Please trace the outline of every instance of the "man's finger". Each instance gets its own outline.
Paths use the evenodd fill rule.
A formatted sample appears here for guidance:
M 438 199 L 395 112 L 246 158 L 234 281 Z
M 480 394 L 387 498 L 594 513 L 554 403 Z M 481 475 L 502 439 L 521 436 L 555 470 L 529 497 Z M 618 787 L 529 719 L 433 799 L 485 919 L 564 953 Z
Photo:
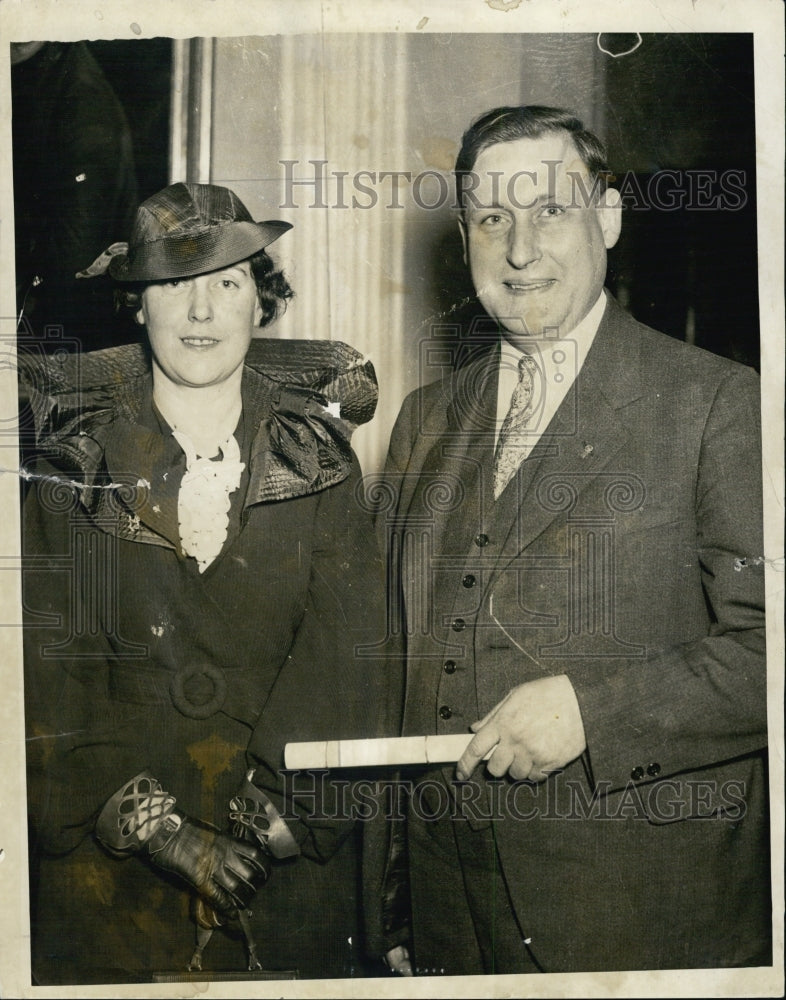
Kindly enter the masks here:
M 520 752 L 515 758 L 509 769 L 509 774 L 511 778 L 517 781 L 529 780 L 535 782 L 544 780 L 545 776 L 541 777 L 538 776 L 538 771 L 534 769 L 531 759 L 522 757 Z
M 515 754 L 513 750 L 507 747 L 498 746 L 489 760 L 487 765 L 489 773 L 495 777 L 501 777 L 508 772 L 514 762 Z
M 405 946 L 397 946 L 387 952 L 385 959 L 390 969 L 395 973 L 402 976 L 412 976 L 413 972 L 408 950 Z
M 488 724 L 496 713 L 499 707 L 499 704 L 493 708 L 481 719 L 472 723 L 470 726 L 471 730 L 476 733 L 483 727 Z
M 471 774 L 480 762 L 494 747 L 499 741 L 499 735 L 495 726 L 490 725 L 485 727 L 475 735 L 462 755 L 457 765 L 457 777 L 461 780 L 468 780 Z
M 510 700 L 513 692 L 508 692 L 503 699 L 499 702 L 480 720 L 471 724 L 470 728 L 473 732 L 477 732 L 482 728 L 490 723 Z
M 559 765 L 553 763 L 537 766 L 533 763 L 527 775 L 522 776 L 533 782 L 539 783 L 546 780 L 552 773 L 560 769 Z M 511 768 L 511 776 L 522 781 L 516 773 L 515 775 Z

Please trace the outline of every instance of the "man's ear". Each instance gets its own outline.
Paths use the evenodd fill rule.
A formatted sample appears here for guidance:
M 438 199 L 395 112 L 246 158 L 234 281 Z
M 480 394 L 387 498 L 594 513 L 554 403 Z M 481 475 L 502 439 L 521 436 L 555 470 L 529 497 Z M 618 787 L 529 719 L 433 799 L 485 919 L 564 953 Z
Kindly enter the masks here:
M 622 211 L 621 195 L 617 189 L 608 188 L 601 196 L 597 208 L 598 217 L 604 238 L 605 247 L 610 250 L 617 242 L 621 233 Z
M 459 216 L 458 221 L 458 225 L 461 236 L 463 251 L 463 260 L 465 265 L 469 266 L 468 253 L 468 237 L 466 224 L 463 216 Z
M 144 308 L 141 306 L 134 314 L 134 318 L 136 322 L 140 325 L 145 326 Z

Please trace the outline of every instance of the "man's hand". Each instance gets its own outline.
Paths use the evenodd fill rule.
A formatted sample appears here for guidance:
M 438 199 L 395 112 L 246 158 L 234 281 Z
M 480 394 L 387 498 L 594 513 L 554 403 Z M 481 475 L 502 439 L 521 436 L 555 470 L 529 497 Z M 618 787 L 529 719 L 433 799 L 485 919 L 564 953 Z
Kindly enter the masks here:
M 406 946 L 400 945 L 389 950 L 385 956 L 385 961 L 391 971 L 400 976 L 412 976 L 414 975 L 408 950 Z
M 578 702 L 570 679 L 564 675 L 540 678 L 512 689 L 505 698 L 482 719 L 470 727 L 476 733 L 456 766 L 459 780 L 468 780 L 475 767 L 493 749 L 487 766 L 491 776 L 500 777 L 507 773 L 516 780 L 544 781 L 549 773 L 566 765 L 580 755 L 587 745 Z

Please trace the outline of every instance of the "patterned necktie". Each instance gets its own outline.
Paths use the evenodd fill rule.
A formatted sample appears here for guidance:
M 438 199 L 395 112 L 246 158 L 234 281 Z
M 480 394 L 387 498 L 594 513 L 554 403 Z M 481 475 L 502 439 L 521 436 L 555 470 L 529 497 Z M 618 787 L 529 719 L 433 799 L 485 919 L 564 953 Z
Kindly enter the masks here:
M 530 355 L 526 354 L 519 359 L 519 381 L 512 394 L 510 408 L 501 427 L 495 453 L 494 474 L 494 495 L 497 500 L 521 464 L 526 444 L 526 437 L 524 433 L 533 414 L 535 398 L 535 380 L 540 371 L 537 364 Z

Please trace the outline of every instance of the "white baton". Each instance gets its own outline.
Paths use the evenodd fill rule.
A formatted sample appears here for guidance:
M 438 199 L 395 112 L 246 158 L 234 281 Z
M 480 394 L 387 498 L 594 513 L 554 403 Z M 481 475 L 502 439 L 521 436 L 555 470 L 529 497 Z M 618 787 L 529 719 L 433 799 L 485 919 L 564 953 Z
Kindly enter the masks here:
M 415 764 L 456 763 L 474 736 L 470 734 L 364 739 L 287 743 L 284 750 L 285 767 L 290 770 L 348 768 L 376 766 L 397 766 Z

